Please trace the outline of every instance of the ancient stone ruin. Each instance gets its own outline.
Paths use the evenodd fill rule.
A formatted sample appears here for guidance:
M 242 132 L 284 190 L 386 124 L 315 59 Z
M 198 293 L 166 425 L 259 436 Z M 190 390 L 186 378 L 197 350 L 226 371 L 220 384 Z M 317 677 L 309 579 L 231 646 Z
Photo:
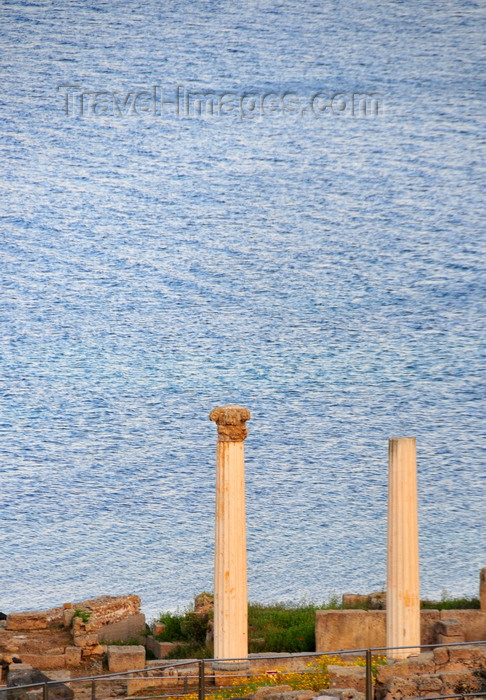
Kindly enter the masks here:
M 10 613 L 0 628 L 0 650 L 12 647 L 17 649 L 17 654 L 23 662 L 39 670 L 54 670 L 90 664 L 90 668 L 100 667 L 110 642 L 131 639 L 146 631 L 145 614 L 140 612 L 140 599 L 138 595 L 116 596 L 104 596 L 75 603 L 65 603 L 63 606 L 43 611 L 31 611 Z

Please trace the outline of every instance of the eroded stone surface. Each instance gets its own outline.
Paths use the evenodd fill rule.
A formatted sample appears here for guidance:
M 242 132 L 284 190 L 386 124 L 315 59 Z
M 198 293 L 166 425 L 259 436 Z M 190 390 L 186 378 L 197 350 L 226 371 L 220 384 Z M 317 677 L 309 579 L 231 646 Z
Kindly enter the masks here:
M 439 620 L 435 624 L 435 630 L 437 642 L 440 644 L 451 644 L 463 642 L 465 641 L 465 631 L 461 622 L 454 618 L 444 618 Z
M 8 696 L 9 700 L 33 700 L 33 698 L 42 698 L 42 685 L 38 690 L 20 689 L 18 691 L 12 690 L 16 687 L 30 684 L 31 683 L 44 683 L 50 680 L 49 676 L 36 669 L 27 669 L 12 670 L 9 671 L 7 685 L 9 689 Z M 62 683 L 58 683 L 49 687 L 49 697 L 53 700 L 73 700 L 74 696 L 74 692 L 69 686 Z
M 46 612 L 30 611 L 26 611 L 24 612 L 11 613 L 7 616 L 6 629 L 11 631 L 47 629 L 47 616 Z
M 242 441 L 246 439 L 248 432 L 245 422 L 251 418 L 250 411 L 244 407 L 236 405 L 228 405 L 215 408 L 211 412 L 209 416 L 210 420 L 215 421 L 217 425 L 219 441 L 227 441 L 231 442 L 238 441 Z
M 479 690 L 482 682 L 476 675 L 476 671 L 486 666 L 486 646 L 467 645 L 463 647 L 437 648 L 431 653 L 422 654 L 418 657 L 397 661 L 377 669 L 376 682 L 376 699 L 393 700 L 431 695 L 439 695 L 472 692 Z
M 142 646 L 108 646 L 108 667 L 110 672 L 118 672 L 134 670 L 145 668 L 145 648 Z
M 366 682 L 366 671 L 365 667 L 349 666 L 329 665 L 327 668 L 329 675 L 329 680 L 330 688 L 353 688 L 362 692 L 365 692 Z

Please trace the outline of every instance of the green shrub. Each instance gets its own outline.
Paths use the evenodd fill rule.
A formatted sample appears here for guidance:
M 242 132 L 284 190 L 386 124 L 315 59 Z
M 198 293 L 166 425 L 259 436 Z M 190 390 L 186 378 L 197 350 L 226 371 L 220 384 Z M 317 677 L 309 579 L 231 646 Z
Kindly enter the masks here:
M 167 612 L 160 614 L 159 621 L 165 625 L 164 631 L 156 635 L 156 640 L 163 642 L 170 642 L 182 640 L 182 636 L 181 625 L 184 615 Z
M 272 605 L 249 604 L 248 612 L 249 634 L 249 652 L 290 652 L 315 651 L 315 611 L 320 607 L 313 604 L 304 603 L 295 605 L 283 603 Z
M 193 612 L 190 612 L 185 615 L 181 622 L 180 628 L 182 635 L 181 640 L 200 645 L 204 645 L 206 641 L 206 637 L 208 629 L 209 619 L 210 619 L 208 614 L 199 615 Z
M 336 595 L 324 603 L 320 606 L 306 601 L 296 604 L 279 603 L 271 605 L 266 605 L 255 603 L 249 605 L 248 610 L 249 636 L 249 652 L 302 652 L 315 650 L 315 613 L 317 609 L 335 609 L 341 607 Z M 181 642 L 170 653 L 170 658 L 211 658 L 212 648 L 206 645 L 208 627 L 212 614 L 199 614 L 190 611 L 183 613 L 162 613 L 159 619 L 165 626 L 164 631 L 155 636 L 158 641 Z
M 441 597 L 441 601 L 429 601 L 427 600 L 421 601 L 421 608 L 424 609 L 452 610 L 459 609 L 480 609 L 480 602 L 479 598 L 473 597 L 468 597 L 454 598 L 449 595 L 447 591 L 443 591 Z
M 193 612 L 189 612 L 182 614 L 162 613 L 159 619 L 165 626 L 164 631 L 156 635 L 157 641 L 178 642 L 185 642 L 194 646 L 200 646 L 205 644 L 209 620 L 209 614 L 199 615 Z
M 88 623 L 92 613 L 88 611 L 80 609 L 75 609 L 74 613 L 73 614 L 73 620 L 77 617 L 81 619 L 85 624 Z
M 294 653 L 315 651 L 315 610 L 332 609 L 343 609 L 338 596 L 334 595 L 321 605 L 305 601 L 295 604 L 284 603 L 268 604 L 251 603 L 248 607 L 249 653 L 279 652 Z M 169 658 L 212 658 L 213 651 L 211 646 L 205 645 L 208 625 L 212 615 L 208 614 L 202 615 L 190 611 L 183 613 L 162 613 L 159 619 L 165 626 L 165 630 L 156 636 L 156 640 L 180 643 L 170 653 Z M 447 609 L 479 608 L 479 600 L 475 598 L 450 598 L 447 593 L 443 593 L 441 602 L 422 601 L 421 608 Z

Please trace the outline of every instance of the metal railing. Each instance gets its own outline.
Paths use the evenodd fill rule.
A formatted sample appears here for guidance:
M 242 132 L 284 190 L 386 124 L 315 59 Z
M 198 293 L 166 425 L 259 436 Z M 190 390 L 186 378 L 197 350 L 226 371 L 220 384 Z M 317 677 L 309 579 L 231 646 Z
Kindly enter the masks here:
M 357 658 L 364 658 L 365 674 L 365 690 L 366 700 L 373 700 L 374 693 L 373 670 L 373 658 L 381 652 L 382 656 L 391 651 L 423 650 L 443 647 L 486 646 L 486 639 L 482 641 L 400 647 L 379 647 L 319 652 L 307 652 L 288 654 L 255 654 L 245 658 L 188 660 L 170 661 L 141 669 L 61 680 L 56 679 L 16 686 L 0 687 L 0 700 L 16 700 L 25 691 L 39 690 L 43 700 L 67 698 L 64 687 L 83 683 L 88 691 L 81 695 L 88 700 L 101 700 L 113 696 L 113 692 L 103 695 L 99 693 L 101 682 L 125 681 L 132 680 L 163 681 L 167 682 L 172 679 L 172 675 L 164 675 L 168 671 L 172 671 L 194 666 L 194 673 L 185 673 L 182 678 L 175 676 L 173 687 L 165 687 L 171 692 L 155 693 L 144 696 L 137 696 L 138 700 L 154 700 L 158 698 L 169 698 L 182 697 L 190 692 L 197 693 L 198 700 L 204 700 L 209 684 L 216 690 L 215 683 L 219 674 L 223 673 L 225 678 L 244 679 L 265 675 L 294 673 L 305 675 L 309 670 L 281 668 L 277 671 L 260 671 L 252 674 L 249 668 L 237 673 L 229 673 L 232 664 L 255 664 L 259 661 L 272 660 L 276 662 L 302 658 L 315 659 L 325 656 L 341 656 L 346 655 Z M 447 695 L 428 695 L 423 698 L 419 696 L 409 700 L 448 700 L 454 698 L 486 697 L 486 689 L 472 692 L 464 692 Z M 213 663 L 219 665 L 225 664 L 228 668 L 223 671 L 211 668 Z M 65 693 L 54 692 L 62 686 Z M 128 682 L 124 695 L 128 697 Z M 148 675 L 159 671 L 161 675 Z

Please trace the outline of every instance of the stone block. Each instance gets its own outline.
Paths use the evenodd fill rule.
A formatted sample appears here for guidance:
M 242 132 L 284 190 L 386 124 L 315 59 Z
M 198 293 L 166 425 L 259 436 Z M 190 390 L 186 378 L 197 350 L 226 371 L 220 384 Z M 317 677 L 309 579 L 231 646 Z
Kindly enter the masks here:
M 107 645 L 98 644 L 92 647 L 88 647 L 83 650 L 83 654 L 88 654 L 91 656 L 99 656 L 107 653 L 108 648 Z
M 449 636 L 441 634 L 437 634 L 437 644 L 444 645 L 449 645 L 462 642 L 464 641 L 464 637 L 459 637 Z
M 386 610 L 347 610 L 329 611 L 316 611 L 316 648 L 318 652 L 333 651 L 344 649 L 377 648 L 386 646 Z M 440 612 L 436 610 L 421 611 L 420 619 L 421 623 L 421 644 L 426 645 L 436 643 L 436 635 L 434 631 L 434 625 L 440 618 Z
M 257 674 L 284 669 L 289 671 L 296 670 L 301 670 L 302 666 L 302 657 L 293 657 L 283 653 L 268 653 L 263 654 L 257 653 L 252 653 L 249 656 L 252 673 Z
M 486 639 L 486 613 L 480 610 L 466 609 L 461 609 L 457 610 L 446 610 L 440 611 L 440 619 L 454 618 L 462 624 L 464 630 L 466 642 L 473 641 L 480 641 Z
M 436 634 L 437 633 L 449 636 L 464 636 L 464 630 L 462 625 L 460 621 L 454 618 L 442 618 L 436 622 L 435 627 Z
M 436 675 L 426 675 L 417 677 L 417 684 L 419 695 L 433 694 L 435 695 L 440 694 L 442 687 L 442 682 L 440 678 Z
M 433 650 L 433 655 L 436 668 L 442 666 L 447 663 L 448 663 L 449 659 L 449 652 L 448 648 L 438 647 Z
M 29 664 L 34 668 L 41 670 L 62 669 L 65 667 L 65 654 L 36 654 L 22 653 L 22 660 Z
M 396 662 L 391 658 L 386 665 L 379 665 L 376 670 L 376 683 L 379 685 L 385 686 L 388 681 L 395 675 L 394 669 Z
M 370 609 L 375 610 L 386 610 L 386 592 L 382 591 L 373 592 L 369 595 L 369 599 Z
M 80 617 L 77 615 L 72 617 L 72 628 L 74 636 L 81 634 L 96 633 L 100 626 L 96 618 L 92 614 L 86 622 Z
M 440 619 L 440 610 L 421 610 L 420 615 L 420 634 L 421 644 L 426 645 L 431 645 L 436 643 L 436 635 L 434 627 L 436 622 Z
M 435 630 L 437 642 L 440 644 L 450 644 L 465 642 L 465 634 L 463 626 L 459 620 L 452 618 L 444 618 L 438 620 L 435 624 L 434 628 Z
M 16 670 L 17 673 L 24 671 L 29 671 L 33 670 L 31 664 L 21 663 L 19 664 L 12 665 L 12 672 Z M 0 665 L 0 687 L 7 683 L 7 678 L 9 673 L 8 668 L 2 668 Z M 0 700 L 7 700 L 6 696 L 0 693 Z
M 411 674 L 418 675 L 434 673 L 435 669 L 435 665 L 433 653 L 432 651 L 426 651 L 416 656 L 410 657 L 404 661 L 408 661 L 409 668 Z M 398 662 L 402 663 L 402 660 Z
M 439 673 L 442 681 L 442 694 L 448 694 L 465 693 L 474 692 L 480 690 L 481 685 L 481 681 L 473 675 L 471 671 L 464 671 L 451 671 Z
M 26 611 L 25 612 L 11 613 L 7 615 L 7 620 L 6 629 L 14 631 L 21 630 L 30 630 L 47 629 L 47 616 L 46 612 Z
M 327 667 L 329 675 L 329 682 L 330 688 L 353 688 L 362 692 L 364 692 L 366 687 L 366 669 L 363 667 L 330 665 Z
M 62 611 L 62 618 L 63 624 L 65 628 L 70 628 L 72 621 L 74 613 L 74 609 L 72 603 L 64 603 Z
M 52 670 L 49 674 L 50 679 L 53 680 L 64 682 L 69 681 L 71 678 L 71 672 L 67 670 Z
M 121 620 L 101 626 L 98 630 L 98 635 L 101 642 L 108 643 L 120 640 L 125 641 L 131 640 L 134 638 L 140 638 L 140 643 L 142 646 L 145 642 L 145 638 L 142 633 L 146 631 L 146 619 L 143 612 L 128 616 Z
M 154 678 L 140 677 L 138 674 L 136 677 L 127 679 L 126 684 L 126 692 L 128 696 L 141 693 L 147 694 L 147 691 L 156 688 L 162 689 L 167 686 L 167 682 L 158 678 Z
M 361 607 L 363 609 L 369 605 L 369 596 L 361 594 L 342 594 L 342 604 L 343 608 L 348 609 L 357 609 Z
M 120 596 L 111 596 L 107 595 L 73 604 L 75 609 L 79 608 L 88 610 L 92 612 L 98 623 L 101 626 L 114 623 L 136 614 L 140 613 L 140 608 L 141 602 L 140 597 L 136 595 Z
M 10 689 L 20 686 L 38 683 L 44 683 L 51 679 L 41 671 L 36 669 L 18 669 L 9 672 L 8 683 L 8 694 L 9 700 L 28 700 L 33 697 L 37 697 L 37 691 L 31 691 L 27 688 L 16 691 Z M 49 697 L 53 700 L 73 700 L 74 696 L 73 690 L 67 685 L 61 682 L 49 687 Z M 41 688 L 39 697 L 42 697 L 42 686 Z
M 449 647 L 449 660 L 450 664 L 457 663 L 461 663 L 466 668 L 474 668 L 486 666 L 486 647 L 481 646 L 465 645 L 466 646 Z
M 377 682 L 383 684 L 387 683 L 390 678 L 394 677 L 405 678 L 417 675 L 430 674 L 435 672 L 435 666 L 434 657 L 432 652 L 425 652 L 417 656 L 397 660 L 384 666 L 377 667 Z
M 388 680 L 385 689 L 385 696 L 386 700 L 394 700 L 400 698 L 412 698 L 417 696 L 418 692 L 416 682 L 414 682 L 413 678 L 407 678 L 393 677 Z
M 118 672 L 142 669 L 145 669 L 145 648 L 142 646 L 112 646 L 108 646 L 108 668 L 110 672 Z
M 78 666 L 81 662 L 81 648 L 73 646 L 68 646 L 65 650 L 66 665 L 71 666 Z
M 81 648 L 97 646 L 99 642 L 97 634 L 85 634 L 83 635 L 78 635 L 74 636 L 73 641 L 75 646 Z
M 370 610 L 367 612 L 368 620 L 368 632 L 366 648 L 376 648 L 385 647 L 386 643 L 386 610 Z
M 340 700 L 366 700 L 365 694 L 360 692 L 354 689 L 328 689 L 320 691 L 319 699 L 321 700 L 331 698 L 337 698 Z
M 177 644 L 170 642 L 159 642 L 152 637 L 146 637 L 146 648 L 151 651 L 154 655 L 156 659 L 162 659 L 167 657 L 169 653 Z
M 343 649 L 360 649 L 368 647 L 368 612 L 363 610 L 325 610 L 323 611 L 316 611 L 316 627 L 315 631 L 316 637 L 316 650 L 320 652 L 337 651 Z

